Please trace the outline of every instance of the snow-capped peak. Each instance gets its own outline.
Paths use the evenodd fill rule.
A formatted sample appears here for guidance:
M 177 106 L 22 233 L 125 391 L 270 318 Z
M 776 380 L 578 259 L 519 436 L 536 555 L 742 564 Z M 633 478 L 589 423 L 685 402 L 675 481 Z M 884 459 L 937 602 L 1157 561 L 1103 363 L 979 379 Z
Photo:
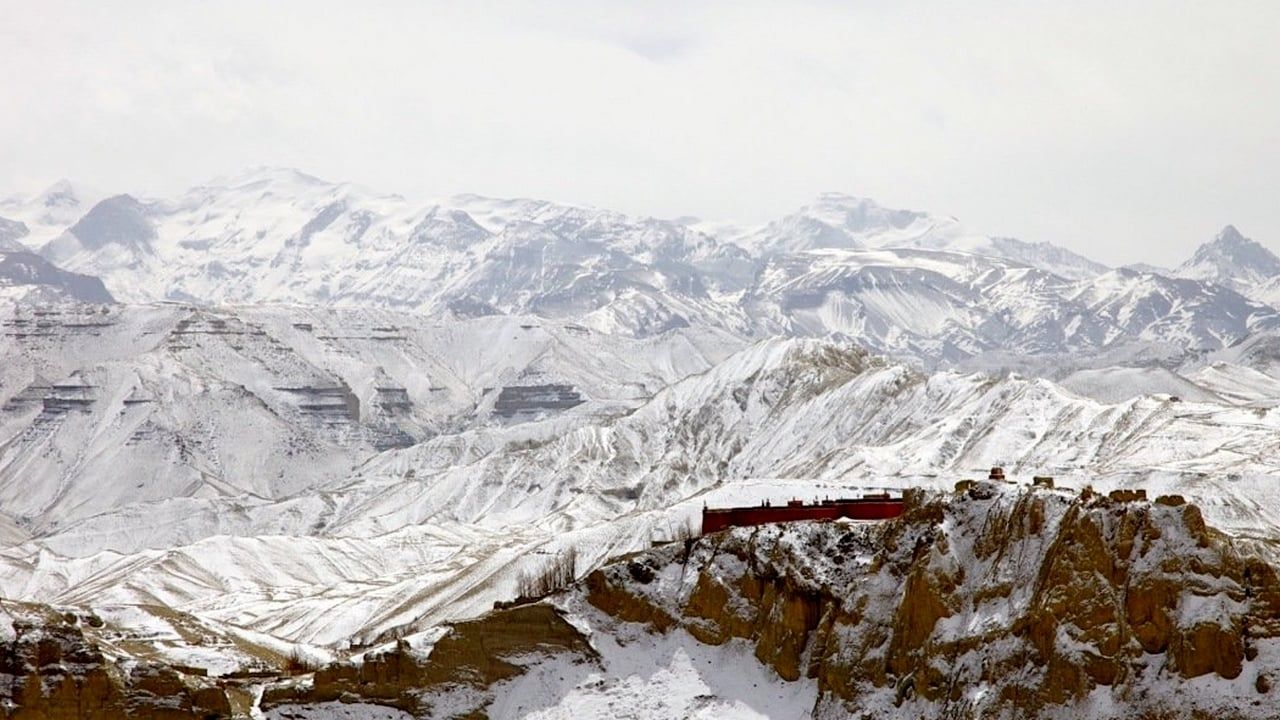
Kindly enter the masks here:
M 854 232 L 872 232 L 893 229 L 903 230 L 920 220 L 931 219 L 929 215 L 920 211 L 885 208 L 872 199 L 835 192 L 824 192 L 815 201 L 803 207 L 799 212 L 832 225 Z
M 17 194 L 0 199 L 0 216 L 16 223 L 21 223 L 26 229 L 21 238 L 22 243 L 31 248 L 39 247 L 63 232 L 79 219 L 100 200 L 104 198 L 105 194 L 79 183 L 61 179 L 39 192 L 31 195 Z
M 869 247 L 912 246 L 944 226 L 948 234 L 954 234 L 959 227 L 954 218 L 937 219 L 918 211 L 886 208 L 870 199 L 837 192 L 826 192 L 788 216 L 774 221 L 741 239 L 742 244 L 765 253 L 794 252 L 818 249 L 861 249 Z
M 1212 240 L 1200 246 L 1189 260 L 1177 269 L 1176 274 L 1180 276 L 1222 283 L 1238 289 L 1256 285 L 1280 274 L 1280 258 L 1259 243 L 1244 236 L 1232 225 L 1227 225 Z
M 79 201 L 74 187 L 68 179 L 62 179 L 54 183 L 37 197 L 41 204 L 47 207 L 61 206 L 69 204 L 76 205 Z
M 100 200 L 106 197 L 106 193 L 64 178 L 53 183 L 38 194 L 28 197 L 25 201 L 13 200 L 7 201 L 13 211 L 21 204 L 32 214 L 37 212 L 43 215 L 43 220 L 49 224 L 72 222 Z

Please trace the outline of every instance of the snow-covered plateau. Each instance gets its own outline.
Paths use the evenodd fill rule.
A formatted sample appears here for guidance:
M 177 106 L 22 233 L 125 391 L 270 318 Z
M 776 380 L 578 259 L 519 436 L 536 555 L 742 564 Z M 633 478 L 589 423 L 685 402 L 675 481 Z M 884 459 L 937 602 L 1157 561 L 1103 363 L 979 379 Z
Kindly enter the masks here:
M 1062 707 L 1061 716 L 1157 714 L 1194 695 L 1199 710 L 1221 717 L 1231 692 L 1266 700 L 1280 654 L 1246 630 L 1274 620 L 1266 577 L 1280 557 L 1280 353 L 1280 259 L 1230 226 L 1176 270 L 1109 268 L 1052 245 L 977 234 L 954 220 L 833 193 L 763 226 L 648 218 L 550 202 L 460 196 L 424 204 L 278 169 L 258 169 L 165 199 L 88 193 L 65 181 L 36 196 L 0 199 L 0 598 L 1 714 L 72 697 L 111 713 L 169 688 L 176 712 L 301 718 L 459 716 L 478 710 L 494 717 L 811 717 L 876 716 L 970 717 Z M 878 525 L 821 524 L 734 532 L 686 545 L 704 507 L 923 489 L 909 518 Z M 1053 624 L 1022 612 L 1029 598 L 1055 608 L 1054 567 L 1088 568 L 1061 547 L 1063 523 L 1107 545 L 1107 592 L 1122 611 Z M 569 556 L 579 583 L 547 600 L 491 612 L 518 597 L 530 574 Z M 1035 474 L 1055 477 L 1055 491 L 984 485 L 980 497 L 951 490 L 996 465 L 1024 484 Z M 565 652 L 516 643 L 505 656 L 472 655 L 475 638 L 542 637 Z M 1163 582 L 1150 612 L 1125 606 L 1130 577 Z M 1225 646 L 1209 625 L 1242 634 L 1240 666 L 1197 648 Z M 1057 686 L 1024 668 L 1031 651 L 1080 680 Z M 435 652 L 444 642 L 488 679 L 460 681 Z M 1155 554 L 1110 550 L 1129 530 L 1137 522 Z M 851 538 L 850 564 L 803 558 Z M 849 671 L 854 645 L 881 664 Z M 1036 506 L 1036 532 L 1009 529 Z M 1106 493 L 1142 489 L 1165 505 Z M 378 677 L 348 688 L 362 667 Z M 1239 717 L 1268 716 L 1241 704 Z

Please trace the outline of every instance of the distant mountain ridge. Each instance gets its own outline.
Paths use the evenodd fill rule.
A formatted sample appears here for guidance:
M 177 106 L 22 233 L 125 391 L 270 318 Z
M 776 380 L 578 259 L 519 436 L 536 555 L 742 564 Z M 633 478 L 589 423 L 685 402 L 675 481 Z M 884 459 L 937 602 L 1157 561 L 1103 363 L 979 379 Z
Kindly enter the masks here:
M 1210 281 L 1236 288 L 1245 288 L 1258 285 L 1280 275 L 1280 258 L 1257 242 L 1245 237 L 1232 225 L 1227 225 L 1212 240 L 1200 246 L 1190 259 L 1177 268 L 1175 272 L 1178 276 Z
M 19 242 L 28 233 L 25 224 L 0 218 L 0 298 L 19 300 L 28 304 L 71 302 L 95 304 L 108 304 L 115 301 L 99 278 L 65 271 Z
M 782 335 L 850 337 L 877 352 L 945 365 L 997 353 L 1092 355 L 1134 340 L 1212 351 L 1276 326 L 1280 287 L 1272 282 L 1280 260 L 1230 227 L 1174 273 L 1114 270 L 1055 245 L 973 233 L 954 218 L 884 207 L 866 198 L 827 192 L 790 215 L 754 228 L 644 217 L 545 201 L 460 195 L 426 205 L 281 168 L 258 168 L 161 200 L 111 195 L 76 213 L 86 203 L 69 183 L 61 183 L 26 203 L 11 198 L 0 204 L 17 219 L 0 230 L 39 245 L 42 256 L 70 272 L 100 277 L 114 297 L 127 302 L 178 301 L 204 305 L 278 303 L 405 310 L 436 316 L 534 315 L 577 323 L 600 332 L 645 337 L 692 325 L 711 326 L 747 338 Z

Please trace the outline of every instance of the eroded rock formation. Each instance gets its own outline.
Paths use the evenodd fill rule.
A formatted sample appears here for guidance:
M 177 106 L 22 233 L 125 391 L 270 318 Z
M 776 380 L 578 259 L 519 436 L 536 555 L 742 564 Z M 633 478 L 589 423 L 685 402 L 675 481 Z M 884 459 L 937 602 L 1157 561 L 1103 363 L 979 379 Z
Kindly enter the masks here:
M 1147 503 L 1136 495 L 1115 498 L 977 484 L 955 496 L 912 494 L 902 519 L 882 524 L 813 523 L 736 530 L 700 539 L 685 559 L 681 548 L 667 548 L 599 571 L 586 582 L 589 603 L 624 620 L 650 623 L 659 633 L 679 626 L 703 642 L 717 644 L 736 637 L 753 645 L 756 657 L 786 679 L 813 678 L 821 688 L 818 716 L 1027 717 L 1066 711 L 1097 717 L 1184 717 L 1193 712 L 1218 717 L 1273 717 L 1277 701 L 1269 691 L 1280 668 L 1280 588 L 1272 565 L 1240 554 L 1231 542 L 1206 527 L 1196 507 L 1172 502 Z
M 477 620 L 453 624 L 427 653 L 415 653 L 406 642 L 398 643 L 391 649 L 364 657 L 360 663 L 342 662 L 317 670 L 312 684 L 290 685 L 267 690 L 261 703 L 264 709 L 335 701 L 384 705 L 427 717 L 484 717 L 484 709 L 490 699 L 487 691 L 492 685 L 524 673 L 524 666 L 550 656 L 569 654 L 576 662 L 591 662 L 595 654 L 584 636 L 564 619 L 559 611 L 547 604 L 531 604 L 500 610 Z
M 1248 552 L 1206 526 L 1197 507 L 1173 496 L 1150 502 L 1136 493 L 1111 495 L 971 482 L 953 494 L 910 492 L 901 518 L 879 523 L 817 522 L 741 528 L 654 549 L 605 566 L 561 594 L 449 626 L 425 646 L 403 642 L 299 676 L 255 679 L 266 686 L 260 704 L 269 717 L 307 717 L 308 705 L 380 706 L 417 717 L 485 717 L 501 694 L 548 667 L 545 703 L 583 683 L 608 683 L 611 666 L 595 648 L 684 633 L 703 645 L 744 645 L 783 682 L 811 683 L 815 687 L 814 718 L 971 718 L 1273 718 L 1279 705 L 1273 688 L 1280 677 L 1280 575 L 1254 544 Z M 241 689 L 227 680 L 196 677 L 151 663 L 125 667 L 107 661 L 82 630 L 84 620 L 31 609 L 10 639 L 0 643 L 0 705 L 6 718 L 220 717 L 248 712 Z
M 17 720 L 104 720 L 127 717 L 148 720 L 199 719 L 248 716 L 249 695 L 158 663 L 136 662 L 125 666 L 109 661 L 94 642 L 87 638 L 80 625 L 95 622 L 95 617 L 55 612 L 42 606 L 5 602 L 5 620 L 12 618 L 12 632 L 0 637 L 0 717 Z

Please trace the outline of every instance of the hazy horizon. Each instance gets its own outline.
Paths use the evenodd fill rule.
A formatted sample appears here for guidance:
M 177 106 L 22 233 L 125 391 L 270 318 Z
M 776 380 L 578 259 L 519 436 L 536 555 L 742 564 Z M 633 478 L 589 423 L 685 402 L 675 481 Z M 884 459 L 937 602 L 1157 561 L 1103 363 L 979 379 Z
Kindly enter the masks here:
M 1264 80 L 1280 69 L 1280 52 L 1269 36 L 1280 20 L 1280 6 L 1263 2 L 1216 5 L 1082 3 L 1054 9 L 989 3 L 910 9 L 882 3 L 834 4 L 589 4 L 455 6 L 388 2 L 375 13 L 341 4 L 124 4 L 105 7 L 52 3 L 33 6 L 0 0 L 10 21 L 0 31 L 0 60 L 10 71 L 4 89 L 19 111 L 0 118 L 0 196 L 36 190 L 62 177 L 106 191 L 162 196 L 254 165 L 282 166 L 415 199 L 470 193 L 501 197 L 534 197 L 646 215 L 757 223 L 784 215 L 825 191 L 872 198 L 882 205 L 957 217 L 975 232 L 1057 244 L 1110 265 L 1140 262 L 1175 264 L 1229 223 L 1270 248 L 1280 241 L 1280 211 L 1271 200 L 1279 156 L 1280 88 Z

